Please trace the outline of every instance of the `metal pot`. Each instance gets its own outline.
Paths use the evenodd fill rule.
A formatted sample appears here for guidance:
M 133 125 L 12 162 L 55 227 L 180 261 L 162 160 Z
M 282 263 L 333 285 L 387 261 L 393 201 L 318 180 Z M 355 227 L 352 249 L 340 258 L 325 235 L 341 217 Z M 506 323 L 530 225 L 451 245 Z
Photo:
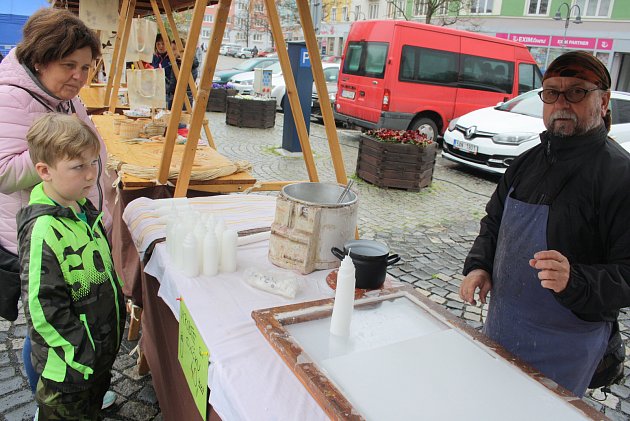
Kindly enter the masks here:
M 400 260 L 399 254 L 391 254 L 388 246 L 382 243 L 372 240 L 353 240 L 345 243 L 343 251 L 335 247 L 331 248 L 331 253 L 341 260 L 349 253 L 355 267 L 355 274 L 356 288 L 369 289 L 379 289 L 384 283 L 387 271 L 387 267 L 396 263 Z

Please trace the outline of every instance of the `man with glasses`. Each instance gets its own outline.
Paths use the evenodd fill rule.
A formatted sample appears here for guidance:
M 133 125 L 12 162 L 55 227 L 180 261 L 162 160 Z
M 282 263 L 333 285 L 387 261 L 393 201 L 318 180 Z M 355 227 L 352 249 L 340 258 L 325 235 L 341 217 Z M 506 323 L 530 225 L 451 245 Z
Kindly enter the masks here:
M 607 386 L 623 377 L 623 347 L 616 322 L 619 309 L 630 304 L 630 155 L 607 136 L 611 123 L 609 104 L 611 79 L 606 67 L 596 58 L 586 52 L 568 52 L 553 61 L 544 76 L 540 97 L 543 102 L 543 117 L 546 130 L 540 136 L 541 143 L 517 158 L 507 170 L 486 207 L 487 214 L 481 221 L 480 232 L 465 262 L 460 297 L 472 305 L 476 305 L 475 292 L 484 304 L 489 291 L 491 297 L 484 333 L 549 378 L 581 397 L 589 387 Z

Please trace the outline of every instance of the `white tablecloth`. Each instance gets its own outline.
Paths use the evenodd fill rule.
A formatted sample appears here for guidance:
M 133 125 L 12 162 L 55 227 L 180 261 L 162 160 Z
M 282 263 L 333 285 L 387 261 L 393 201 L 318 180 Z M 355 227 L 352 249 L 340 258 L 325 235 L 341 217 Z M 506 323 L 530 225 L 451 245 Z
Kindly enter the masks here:
M 318 271 L 306 276 L 299 276 L 299 291 L 294 299 L 288 299 L 252 288 L 243 279 L 242 270 L 253 265 L 263 269 L 278 269 L 267 260 L 268 241 L 238 247 L 238 272 L 210 277 L 187 278 L 170 263 L 164 243 L 157 245 L 144 271 L 160 281 L 159 295 L 171 309 L 179 320 L 179 296 L 184 300 L 211 355 L 208 382 L 211 391 L 209 402 L 224 421 L 237 420 L 305 420 L 322 420 L 328 418 L 305 388 L 268 343 L 256 326 L 251 316 L 252 310 L 333 297 L 335 293 L 326 285 L 325 278 L 329 271 Z

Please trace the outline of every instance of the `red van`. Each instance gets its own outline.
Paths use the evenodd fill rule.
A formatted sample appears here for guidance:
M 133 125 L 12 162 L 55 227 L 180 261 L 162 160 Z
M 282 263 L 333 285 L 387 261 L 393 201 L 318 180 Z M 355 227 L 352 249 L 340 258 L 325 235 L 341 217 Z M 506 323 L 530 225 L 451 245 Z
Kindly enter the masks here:
M 474 110 L 506 101 L 522 93 L 541 86 L 542 75 L 534 59 L 524 45 L 511 41 L 465 31 L 407 21 L 374 20 L 354 22 L 349 32 L 342 61 L 335 106 L 335 119 L 364 128 L 416 129 L 433 139 L 444 133 L 450 120 Z

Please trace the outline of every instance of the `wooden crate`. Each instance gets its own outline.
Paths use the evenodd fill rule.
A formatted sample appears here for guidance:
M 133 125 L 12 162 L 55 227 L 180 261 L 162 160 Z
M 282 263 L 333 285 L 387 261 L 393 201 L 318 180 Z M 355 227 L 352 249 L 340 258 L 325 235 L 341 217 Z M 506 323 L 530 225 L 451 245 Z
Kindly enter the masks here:
M 239 127 L 256 128 L 269 128 L 274 127 L 275 123 L 276 109 L 276 102 L 274 99 L 266 100 L 254 100 L 227 96 L 226 124 Z
M 226 112 L 227 101 L 226 103 L 227 97 L 236 95 L 239 92 L 235 89 L 230 89 L 212 88 L 210 92 L 207 105 L 206 107 L 206 111 L 215 112 Z
M 386 143 L 380 142 L 366 135 L 361 135 L 359 150 L 356 169 L 358 177 L 379 187 L 399 188 L 411 191 L 418 191 L 423 188 L 431 185 L 437 150 L 437 144 L 433 143 L 425 147 L 393 143 Z

